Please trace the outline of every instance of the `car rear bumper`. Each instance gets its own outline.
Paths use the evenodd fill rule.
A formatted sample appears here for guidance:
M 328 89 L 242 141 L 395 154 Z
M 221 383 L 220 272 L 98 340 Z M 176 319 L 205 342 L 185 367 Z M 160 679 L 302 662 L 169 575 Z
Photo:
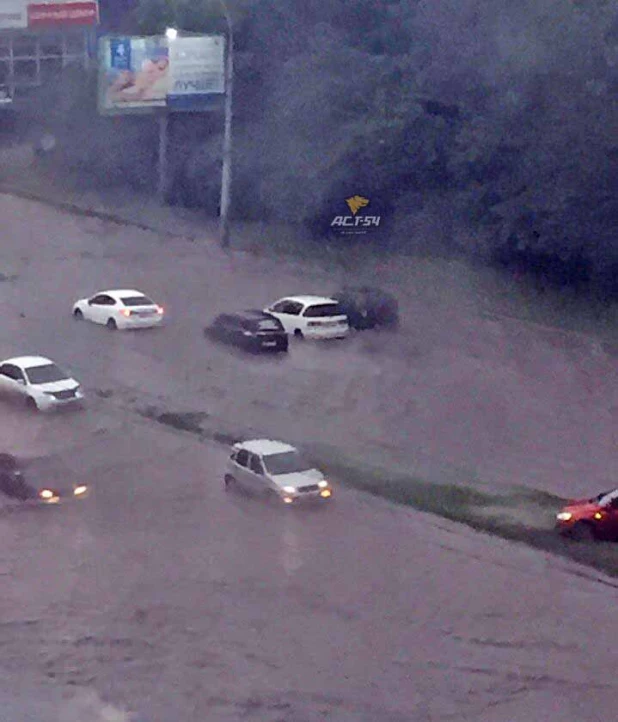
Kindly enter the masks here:
M 349 333 L 349 325 L 344 326 L 338 326 L 318 328 L 320 327 L 312 328 L 307 327 L 303 332 L 303 334 L 306 338 L 320 340 L 324 340 L 338 338 L 345 338 Z
M 258 337 L 251 340 L 250 346 L 253 350 L 260 351 L 286 351 L 288 348 L 288 340 L 287 335 L 268 337 Z
M 125 330 L 149 328 L 155 327 L 161 325 L 163 319 L 162 315 L 157 314 L 152 316 L 142 317 L 131 317 L 119 319 L 117 322 L 118 327 Z

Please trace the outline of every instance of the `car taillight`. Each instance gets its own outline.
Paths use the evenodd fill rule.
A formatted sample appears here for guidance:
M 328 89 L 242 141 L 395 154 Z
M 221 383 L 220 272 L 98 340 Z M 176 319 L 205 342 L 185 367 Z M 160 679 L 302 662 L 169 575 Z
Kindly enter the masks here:
M 131 313 L 132 312 L 128 309 L 122 309 L 121 311 L 122 315 L 126 317 L 130 317 Z
M 157 312 L 160 316 L 161 315 L 165 312 L 164 311 L 163 307 L 159 306 L 157 308 Z

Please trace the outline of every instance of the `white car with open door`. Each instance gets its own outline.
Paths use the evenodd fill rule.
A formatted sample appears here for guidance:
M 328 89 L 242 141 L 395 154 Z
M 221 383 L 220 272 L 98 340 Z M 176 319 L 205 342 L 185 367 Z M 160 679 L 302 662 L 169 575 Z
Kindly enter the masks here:
M 82 402 L 84 397 L 80 384 L 48 358 L 39 356 L 23 356 L 8 359 L 0 363 L 0 394 L 12 400 L 21 401 L 34 410 L 46 411 L 65 406 L 78 404 Z
M 91 297 L 78 300 L 73 307 L 73 316 L 78 320 L 84 319 L 106 326 L 111 329 L 133 329 L 154 327 L 161 324 L 164 312 L 162 307 L 157 304 L 141 292 L 133 289 L 117 289 L 100 292 Z
M 295 447 L 283 442 L 264 439 L 257 439 L 237 443 L 233 446 L 228 462 L 224 479 L 226 490 L 235 485 L 248 492 L 288 504 L 297 504 L 307 501 L 323 502 L 331 499 L 333 494 L 332 487 L 321 472 L 305 459 Z
M 327 339 L 334 338 L 342 338 L 348 335 L 349 331 L 348 319 L 336 300 L 326 297 L 306 295 L 291 296 L 280 299 L 263 310 L 280 320 L 288 334 L 301 338 Z

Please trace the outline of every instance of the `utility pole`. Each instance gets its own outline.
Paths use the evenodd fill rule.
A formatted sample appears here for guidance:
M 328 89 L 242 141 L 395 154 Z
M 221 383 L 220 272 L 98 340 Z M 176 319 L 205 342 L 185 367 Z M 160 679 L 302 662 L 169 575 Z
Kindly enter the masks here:
M 159 139 L 158 162 L 158 173 L 157 194 L 161 203 L 165 203 L 168 184 L 167 182 L 168 170 L 168 154 L 167 150 L 168 142 L 168 114 L 165 109 L 159 117 Z
M 234 45 L 233 24 L 225 0 L 220 0 L 227 25 L 227 36 L 224 81 L 225 85 L 224 112 L 224 133 L 222 153 L 222 170 L 220 208 L 220 242 L 222 247 L 226 248 L 230 246 L 229 213 L 231 202 L 232 168 L 232 129 L 234 56 Z

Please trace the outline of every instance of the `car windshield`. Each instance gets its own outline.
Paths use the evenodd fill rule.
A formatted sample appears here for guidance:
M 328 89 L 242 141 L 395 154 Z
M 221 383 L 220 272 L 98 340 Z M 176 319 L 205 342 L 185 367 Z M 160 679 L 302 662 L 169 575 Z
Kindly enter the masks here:
M 134 296 L 130 297 L 125 297 L 120 299 L 124 305 L 128 307 L 135 306 L 150 306 L 155 305 L 153 301 L 145 296 Z
M 605 505 L 611 502 L 613 499 L 618 498 L 618 490 L 610 490 L 598 495 L 592 500 L 597 502 L 601 505 Z
M 343 315 L 337 303 L 326 303 L 317 305 L 309 306 L 304 312 L 302 316 L 314 318 L 322 318 Z
M 264 463 L 268 472 L 273 475 L 280 475 L 308 471 L 313 467 L 296 451 L 285 452 L 274 454 L 264 457 Z
M 32 367 L 25 369 L 26 374 L 31 384 L 41 384 L 59 381 L 68 378 L 67 374 L 51 362 L 50 364 Z

